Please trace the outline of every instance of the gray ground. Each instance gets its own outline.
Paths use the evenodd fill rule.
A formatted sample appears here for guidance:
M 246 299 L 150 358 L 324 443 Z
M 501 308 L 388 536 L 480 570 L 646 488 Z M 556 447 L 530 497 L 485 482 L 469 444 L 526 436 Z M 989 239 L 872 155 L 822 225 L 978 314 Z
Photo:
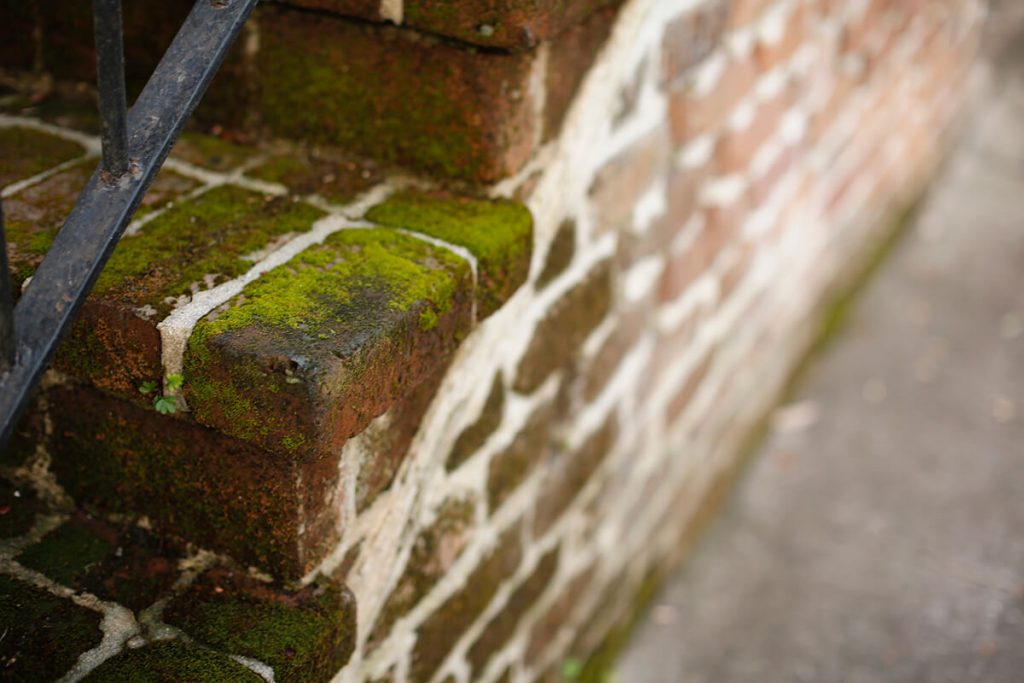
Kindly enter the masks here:
M 963 142 L 912 231 L 864 295 L 845 332 L 812 369 L 790 407 L 777 413 L 776 428 L 720 517 L 655 603 L 618 666 L 617 683 L 932 682 L 1024 682 L 1024 21 L 1024 1 L 999 1 L 987 44 L 993 73 Z

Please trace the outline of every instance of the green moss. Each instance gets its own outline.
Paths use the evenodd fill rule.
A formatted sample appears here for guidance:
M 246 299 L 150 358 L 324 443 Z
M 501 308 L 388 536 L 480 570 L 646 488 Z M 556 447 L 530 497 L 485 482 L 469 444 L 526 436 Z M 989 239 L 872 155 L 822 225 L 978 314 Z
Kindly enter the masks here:
M 86 150 L 77 143 L 47 133 L 27 128 L 14 127 L 0 129 L 0 187 L 25 179 L 52 168 L 61 163 L 82 155 Z
M 20 293 L 21 284 L 33 273 L 72 209 L 79 193 L 92 173 L 93 162 L 83 162 L 63 171 L 4 200 L 5 229 L 8 242 L 12 281 L 16 295 Z
M 252 671 L 226 656 L 195 645 L 179 641 L 161 641 L 138 649 L 129 649 L 100 666 L 84 679 L 89 683 L 177 683 L 183 681 L 190 681 L 206 683 L 261 683 L 263 679 Z
M 293 575 L 296 542 L 294 520 L 294 471 L 291 466 L 210 430 L 182 420 L 170 420 L 151 411 L 89 390 L 64 390 L 50 395 L 58 417 L 54 429 L 63 436 L 54 445 L 53 472 L 71 496 L 107 511 L 148 515 L 160 532 L 223 549 L 238 559 L 280 574 Z
M 102 618 L 100 614 L 78 606 L 69 600 L 56 597 L 50 593 L 22 583 L 11 577 L 0 575 L 0 631 L 6 635 L 0 639 L 0 679 L 15 681 L 56 681 L 73 666 L 79 655 L 99 644 L 103 635 L 99 627 Z
M 236 168 L 253 156 L 257 152 L 256 148 L 231 143 L 216 136 L 202 133 L 190 132 L 181 136 L 172 151 L 172 156 L 199 166 L 222 172 L 229 171 Z
M 316 194 L 336 203 L 346 203 L 381 180 L 382 176 L 376 164 L 365 160 L 355 160 L 324 154 L 317 151 L 295 150 L 288 154 L 271 157 L 246 173 L 250 177 L 282 184 L 295 194 Z
M 491 78 L 474 77 L 481 64 L 470 67 L 463 61 L 482 58 L 436 42 L 408 39 L 405 34 L 386 28 L 374 28 L 310 15 L 286 14 L 266 11 L 262 20 L 272 27 L 263 33 L 258 60 L 261 79 L 259 106 L 265 123 L 282 136 L 341 145 L 359 154 L 415 167 L 427 172 L 472 180 L 493 179 L 498 146 L 509 144 L 494 135 L 489 120 L 496 116 L 493 106 L 484 105 L 479 90 L 493 83 L 518 82 L 525 77 L 528 59 L 486 57 L 483 66 L 492 66 Z M 367 83 L 383 83 L 386 87 L 367 88 Z M 381 49 L 381 43 L 393 43 L 391 48 Z
M 185 366 L 188 401 L 195 409 L 213 410 L 232 428 L 232 435 L 245 440 L 285 432 L 275 444 L 294 454 L 306 447 L 306 437 L 281 426 L 293 416 L 268 417 L 265 410 L 258 410 L 255 398 L 263 398 L 269 393 L 280 394 L 283 403 L 307 390 L 303 379 L 267 371 L 266 357 L 296 358 L 296 369 L 300 375 L 317 375 L 319 359 L 354 356 L 377 335 L 390 329 L 388 318 L 416 310 L 421 331 L 432 330 L 452 307 L 455 293 L 469 266 L 452 253 L 390 230 L 342 230 L 247 286 L 229 309 L 200 321 L 189 340 Z M 212 351 L 230 335 L 239 335 L 241 346 L 255 350 L 250 356 L 227 357 Z
M 58 583 L 69 585 L 89 567 L 105 559 L 113 550 L 110 544 L 89 531 L 86 527 L 75 521 L 69 521 L 45 535 L 39 542 L 23 551 L 17 559 L 23 565 L 41 572 Z
M 277 236 L 308 231 L 313 223 L 324 214 L 310 206 L 280 198 L 272 199 L 232 186 L 220 186 L 187 203 L 178 205 L 144 227 L 140 234 L 122 240 L 98 280 L 95 289 L 97 293 L 126 299 L 135 305 L 149 304 L 165 315 L 171 309 L 166 299 L 190 294 L 195 283 L 205 288 L 204 280 L 213 275 L 214 283 L 239 276 L 252 267 L 253 262 L 244 257 L 265 247 Z
M 314 682 L 328 680 L 350 656 L 353 637 L 354 614 L 336 584 L 325 582 L 297 596 L 271 592 L 270 587 L 243 588 L 229 581 L 216 584 L 221 593 L 211 592 L 205 585 L 168 606 L 166 619 L 199 641 L 222 651 L 258 659 L 274 668 L 275 679 L 281 683 L 292 681 Z
M 385 226 L 405 228 L 426 234 L 469 249 L 478 258 L 484 260 L 513 260 L 524 250 L 530 248 L 527 241 L 532 233 L 532 218 L 530 212 L 520 203 L 504 200 L 482 200 L 408 191 L 397 194 L 368 212 L 367 219 Z
M 468 249 L 478 259 L 481 314 L 486 315 L 497 309 L 520 286 L 527 276 L 532 248 L 533 221 L 529 210 L 520 203 L 503 200 L 483 200 L 415 192 L 402 192 L 369 210 L 367 219 L 385 226 L 413 230 Z
M 191 339 L 198 342 L 208 337 L 255 324 L 301 331 L 312 338 L 330 338 L 336 331 L 330 326 L 336 322 L 344 324 L 344 309 L 357 301 L 356 293 L 361 290 L 372 292 L 371 299 L 385 302 L 386 308 L 396 312 L 408 311 L 416 302 L 427 301 L 430 305 L 420 316 L 421 329 L 431 329 L 439 317 L 450 309 L 457 282 L 452 273 L 466 267 L 461 259 L 440 249 L 435 249 L 416 239 L 384 230 L 340 230 L 332 235 L 321 245 L 307 250 L 283 266 L 271 271 L 245 288 L 238 302 L 224 313 L 200 323 Z

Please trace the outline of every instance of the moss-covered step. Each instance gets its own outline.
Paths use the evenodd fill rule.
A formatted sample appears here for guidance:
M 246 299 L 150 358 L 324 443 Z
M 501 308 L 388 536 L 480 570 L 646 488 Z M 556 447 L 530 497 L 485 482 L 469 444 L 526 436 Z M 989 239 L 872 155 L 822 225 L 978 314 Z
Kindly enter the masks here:
M 256 61 L 258 85 L 252 106 L 267 127 L 285 138 L 337 145 L 353 153 L 409 167 L 426 174 L 483 183 L 491 182 L 516 172 L 532 154 L 536 126 L 530 81 L 537 56 L 533 51 L 514 54 L 469 50 L 396 28 L 349 21 L 321 13 L 301 12 L 279 6 L 265 8 L 252 20 L 260 24 L 261 39 Z
M 196 420 L 229 435 L 300 462 L 337 453 L 342 444 L 412 390 L 449 357 L 471 326 L 472 277 L 469 264 L 449 250 L 390 229 L 344 229 L 246 286 L 239 296 L 198 323 L 189 339 L 184 366 L 186 399 Z
M 403 25 L 483 47 L 517 49 L 533 47 L 538 41 L 550 39 L 613 0 L 501 0 L 405 0 L 401 21 Z M 283 0 L 287 4 L 337 13 L 377 21 L 394 18 L 380 16 L 381 3 L 375 0 Z
M 277 683 L 320 683 L 330 680 L 350 658 L 354 649 L 356 633 L 356 607 L 354 598 L 348 589 L 336 582 L 321 578 L 301 590 L 289 591 L 254 579 L 246 574 L 224 568 L 216 568 L 205 573 L 183 594 L 174 599 L 164 612 L 164 620 L 181 629 L 198 643 L 219 651 L 254 659 L 271 667 Z
M 51 441 L 52 471 L 71 496 L 95 512 L 145 516 L 154 530 L 165 536 L 177 537 L 228 554 L 241 561 L 290 580 L 304 575 L 330 550 L 337 538 L 337 511 L 332 505 L 338 474 L 337 460 L 330 458 L 301 463 L 269 452 L 186 419 L 161 415 L 154 410 L 84 386 L 54 386 L 47 391 L 54 436 Z M 158 568 L 164 558 L 173 557 L 174 545 L 157 547 L 141 557 L 125 557 L 128 565 L 96 560 L 85 567 L 69 567 L 73 585 L 116 597 L 132 592 L 129 573 L 140 566 Z M 30 548 L 26 559 L 43 571 L 65 571 L 53 558 Z M 78 535 L 59 530 L 62 536 Z

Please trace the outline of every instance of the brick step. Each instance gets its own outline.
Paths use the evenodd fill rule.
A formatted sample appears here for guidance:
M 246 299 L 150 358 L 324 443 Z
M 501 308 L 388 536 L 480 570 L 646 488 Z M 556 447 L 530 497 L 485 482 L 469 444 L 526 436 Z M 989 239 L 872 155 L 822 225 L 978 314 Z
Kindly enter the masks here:
M 400 165 L 419 172 L 471 182 L 489 183 L 518 172 L 545 141 L 557 134 L 571 100 L 611 28 L 619 0 L 574 0 L 559 3 L 425 0 L 405 2 L 401 27 L 381 21 L 398 18 L 386 7 L 402 3 L 349 0 L 296 0 L 260 5 L 196 114 L 198 122 L 264 140 L 269 135 L 342 147 L 351 153 Z M 90 4 L 64 0 L 41 4 L 35 11 L 26 2 L 11 12 L 12 40 L 0 50 L 0 69 L 22 74 L 33 103 L 50 92 L 53 81 L 94 82 Z M 195 0 L 160 2 L 125 1 L 125 29 L 129 84 L 137 93 Z
M 135 525 L 112 525 L 77 510 L 55 509 L 36 497 L 31 487 L 0 483 L 0 560 L 5 568 L 0 580 L 0 625 L 9 636 L 0 640 L 0 677 L 9 680 L 51 681 L 67 679 L 99 683 L 113 681 L 171 681 L 198 680 L 265 681 L 257 672 L 272 670 L 276 681 L 326 682 L 351 656 L 355 642 L 355 608 L 353 596 L 343 585 L 322 576 L 301 589 L 268 581 L 186 545 L 162 539 Z
M 223 552 L 282 577 L 294 578 L 307 572 L 338 539 L 342 495 L 353 495 L 360 510 L 390 485 L 449 358 L 475 323 L 500 307 L 526 279 L 533 244 L 530 212 L 515 202 L 463 197 L 423 188 L 369 166 L 328 154 L 237 145 L 207 136 L 189 135 L 176 147 L 58 352 L 49 382 L 0 464 L 18 473 L 38 462 L 38 444 L 43 443 L 49 471 L 64 490 L 96 512 L 147 516 L 155 528 Z M 28 281 L 96 162 L 96 138 L 55 124 L 4 115 L 0 119 L 0 184 L 4 187 L 9 257 L 17 290 Z M 338 464 L 346 441 L 386 412 L 391 426 L 374 441 L 378 450 L 364 455 L 351 494 L 343 493 Z

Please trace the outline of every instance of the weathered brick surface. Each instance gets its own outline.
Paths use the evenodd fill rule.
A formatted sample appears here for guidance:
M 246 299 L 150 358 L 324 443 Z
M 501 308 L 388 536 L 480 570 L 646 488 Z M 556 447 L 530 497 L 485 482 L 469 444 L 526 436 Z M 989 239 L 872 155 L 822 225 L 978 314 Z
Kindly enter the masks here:
M 599 222 L 599 230 L 605 232 L 621 232 L 632 226 L 632 215 L 634 207 L 651 185 L 667 169 L 669 147 L 665 130 L 659 127 L 608 162 L 598 173 L 590 189 L 590 194 Z
M 529 85 L 533 54 L 477 53 L 392 28 L 362 25 L 327 16 L 268 9 L 257 19 L 264 28 L 256 64 L 260 74 L 258 104 L 264 125 L 285 137 L 340 145 L 356 153 L 381 158 L 430 173 L 476 181 L 492 181 L 516 171 L 531 154 L 534 123 Z
M 417 630 L 416 643 L 412 653 L 410 680 L 418 682 L 427 680 L 436 672 L 463 631 L 483 612 L 503 581 L 514 573 L 522 557 L 521 526 L 515 525 L 498 538 L 496 545 L 467 578 L 465 585 L 430 616 Z
M 555 418 L 555 403 L 545 403 L 535 410 L 526 423 L 519 434 L 508 447 L 493 457 L 488 473 L 487 482 L 488 501 L 490 509 L 497 509 L 505 500 L 531 473 L 536 465 L 544 459 L 548 451 L 552 425 Z
M 529 211 L 521 204 L 508 201 L 486 201 L 440 193 L 403 192 L 370 209 L 366 218 L 381 225 L 412 230 L 469 250 L 477 260 L 476 312 L 479 317 L 486 317 L 495 311 L 520 287 L 527 277 L 532 251 L 533 221 Z
M 750 94 L 756 81 L 757 72 L 755 62 L 751 59 L 729 60 L 716 84 L 707 93 L 699 93 L 694 90 L 693 82 L 688 80 L 670 91 L 670 120 L 674 142 L 679 146 L 705 133 L 713 131 L 722 125 L 730 113 L 742 99 Z
M 361 511 L 368 507 L 380 493 L 390 486 L 400 466 L 408 453 L 410 445 L 420 426 L 423 416 L 435 395 L 447 367 L 442 365 L 407 396 L 398 401 L 383 417 L 383 423 L 373 422 L 360 434 L 364 450 L 356 483 L 356 510 Z
M 530 610 L 549 586 L 553 577 L 558 569 L 560 548 L 556 548 L 543 555 L 533 570 L 510 596 L 504 608 L 490 620 L 476 641 L 469 650 L 467 657 L 475 672 L 481 671 L 492 653 L 499 651 L 513 634 L 526 612 Z
M 372 647 L 387 635 L 394 622 L 418 603 L 451 568 L 466 547 L 475 513 L 475 503 L 469 499 L 449 499 L 442 504 L 433 523 L 418 534 L 413 544 L 405 571 L 392 591 L 379 616 L 369 638 Z
M 469 294 L 472 290 L 468 263 L 445 250 L 390 230 L 343 230 L 249 285 L 233 303 L 199 323 L 191 337 L 185 361 L 185 393 L 196 420 L 230 435 L 301 461 L 330 454 L 434 372 L 437 363 L 451 354 L 471 324 Z
M 166 418 L 152 411 L 88 389 L 60 387 L 49 392 L 54 423 L 53 470 L 64 487 L 78 499 L 105 511 L 145 513 L 161 531 L 230 551 L 240 559 L 291 577 L 306 571 L 306 563 L 319 556 L 334 537 L 315 533 L 321 529 L 314 522 L 325 504 L 325 493 L 333 489 L 338 467 L 302 466 L 184 420 Z M 299 543 L 298 526 L 308 520 L 311 530 Z M 299 518 L 300 495 L 309 503 L 303 518 Z M 299 476 L 309 483 L 303 492 L 294 489 Z
M 545 474 L 541 496 L 537 502 L 534 520 L 534 534 L 539 537 L 544 535 L 572 502 L 610 451 L 617 434 L 617 424 L 613 416 L 594 434 L 573 452 L 559 454 Z
M 715 0 L 712 2 L 704 3 L 674 19 L 665 28 L 662 50 L 663 58 L 663 75 L 666 82 L 676 82 L 706 58 L 719 46 L 729 15 L 729 3 L 725 0 Z
M 449 470 L 458 467 L 477 451 L 500 424 L 502 418 L 505 398 L 505 391 L 502 377 L 499 373 L 495 378 L 487 398 L 477 419 L 460 433 L 448 457 L 447 466 Z
M 604 263 L 595 267 L 584 281 L 569 291 L 554 305 L 549 313 L 537 326 L 530 344 L 519 364 L 514 386 L 517 391 L 528 393 L 539 387 L 543 381 L 566 362 L 586 338 L 602 321 L 611 304 L 611 277 L 609 264 Z
M 567 219 L 560 224 L 546 256 L 544 266 L 537 280 L 537 286 L 542 287 L 559 275 L 569 266 L 575 253 L 576 245 L 576 222 L 571 219 Z
M 613 0 L 609 6 L 597 11 L 585 21 L 566 30 L 550 46 L 545 78 L 544 139 L 551 139 L 559 132 L 564 118 L 583 80 L 609 35 L 617 15 L 619 0 Z M 604 4 L 600 0 L 591 4 Z

